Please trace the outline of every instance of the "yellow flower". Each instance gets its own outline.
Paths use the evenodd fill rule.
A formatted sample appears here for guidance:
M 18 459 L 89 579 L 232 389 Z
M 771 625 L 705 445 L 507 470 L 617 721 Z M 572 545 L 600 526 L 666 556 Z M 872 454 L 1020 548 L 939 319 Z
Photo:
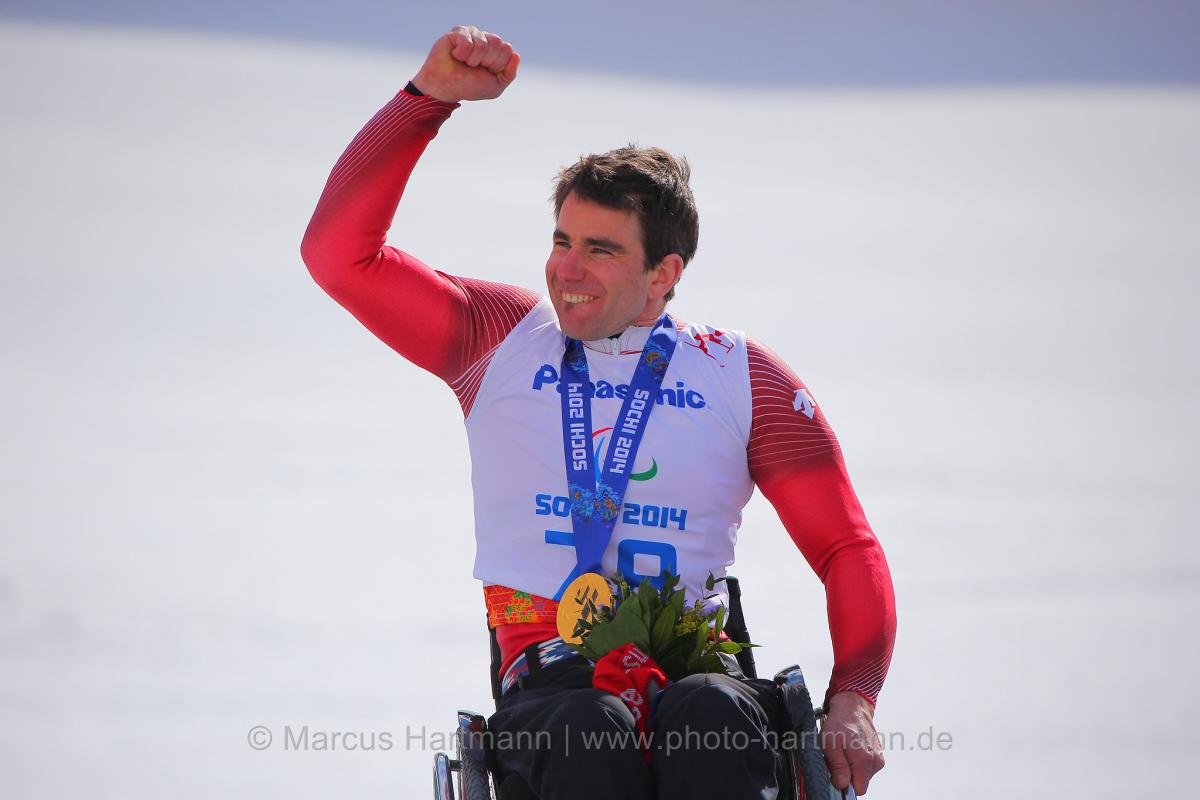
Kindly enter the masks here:
M 676 636 L 693 633 L 699 628 L 702 621 L 700 614 L 693 608 L 689 608 L 684 611 L 681 619 L 677 624 L 674 631 Z

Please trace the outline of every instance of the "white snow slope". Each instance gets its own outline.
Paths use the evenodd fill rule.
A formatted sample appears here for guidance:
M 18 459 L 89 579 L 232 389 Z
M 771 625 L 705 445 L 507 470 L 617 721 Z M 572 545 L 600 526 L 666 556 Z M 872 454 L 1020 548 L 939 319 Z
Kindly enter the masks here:
M 459 706 L 490 709 L 480 591 L 470 574 L 473 543 L 465 439 L 452 393 L 382 345 L 320 291 L 298 258 L 299 241 L 330 166 L 359 127 L 411 76 L 421 59 L 243 39 L 0 24 L 0 271 L 0 349 L 4 390 L 0 395 L 0 796 L 7 798 L 412 797 L 430 792 L 429 765 Z M 582 153 L 636 141 L 685 153 L 703 218 L 701 247 L 671 307 L 684 317 L 747 330 L 780 351 L 807 381 L 839 434 L 860 496 L 891 561 L 898 599 L 900 633 L 876 722 L 893 739 L 871 796 L 1008 798 L 1035 794 L 1095 798 L 1174 790 L 1191 759 L 1200 604 L 1195 396 L 1199 388 L 1196 307 L 1200 261 L 1200 90 L 1149 87 L 892 91 L 737 91 L 545 71 L 531 62 L 504 98 L 458 110 L 418 167 L 389 238 L 441 269 L 539 288 L 552 223 L 547 198 L 554 169 Z M 822 689 L 832 662 L 819 583 L 760 497 L 747 510 L 736 569 L 764 673 L 796 660 Z M 352 734 L 335 750 L 312 750 L 317 732 Z M 247 744 L 257 724 L 275 736 L 264 752 Z M 310 749 L 293 747 L 307 724 Z

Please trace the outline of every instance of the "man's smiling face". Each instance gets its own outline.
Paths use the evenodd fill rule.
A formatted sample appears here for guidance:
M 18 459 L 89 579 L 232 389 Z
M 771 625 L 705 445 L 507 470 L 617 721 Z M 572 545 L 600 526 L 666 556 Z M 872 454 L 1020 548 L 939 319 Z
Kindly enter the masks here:
M 631 212 L 610 208 L 580 198 L 573 192 L 563 202 L 553 236 L 552 251 L 546 263 L 547 288 L 564 333 L 571 338 L 585 340 L 598 339 L 617 334 L 634 324 L 651 325 L 661 314 L 665 303 L 662 298 L 666 291 L 656 269 L 647 271 L 639 219 Z

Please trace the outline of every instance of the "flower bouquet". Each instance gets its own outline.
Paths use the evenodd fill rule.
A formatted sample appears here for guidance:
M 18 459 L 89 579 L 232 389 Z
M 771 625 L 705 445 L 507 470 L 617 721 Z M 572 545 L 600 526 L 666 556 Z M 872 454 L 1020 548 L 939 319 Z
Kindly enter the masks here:
M 587 611 L 578 622 L 574 633 L 581 638 L 580 644 L 571 645 L 578 653 L 596 663 L 611 652 L 631 643 L 660 667 L 669 680 L 674 681 L 695 673 L 729 673 L 729 667 L 719 654 L 724 653 L 732 655 L 755 645 L 720 638 L 726 622 L 726 607 L 714 601 L 715 593 L 686 607 L 684 589 L 678 588 L 679 576 L 664 572 L 662 589 L 655 590 L 647 577 L 635 590 L 619 573 L 612 579 L 616 587 L 612 604 L 597 607 L 589 600 Z M 709 591 L 726 578 L 714 578 L 710 572 L 705 587 Z

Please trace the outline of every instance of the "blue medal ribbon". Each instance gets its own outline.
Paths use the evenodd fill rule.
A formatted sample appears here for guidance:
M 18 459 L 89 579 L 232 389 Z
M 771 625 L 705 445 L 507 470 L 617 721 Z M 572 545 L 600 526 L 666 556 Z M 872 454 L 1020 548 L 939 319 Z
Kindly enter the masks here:
M 592 438 L 591 397 L 595 390 L 589 379 L 589 371 L 584 347 L 579 340 L 567 338 L 560 376 L 560 383 L 564 449 L 571 514 L 577 559 L 576 567 L 563 584 L 564 588 L 579 575 L 589 572 L 600 572 L 602 558 L 620 514 L 627 485 L 634 466 L 634 460 L 676 346 L 677 334 L 673 320 L 665 313 L 653 328 L 641 354 L 614 426 L 603 466 L 596 465 Z

